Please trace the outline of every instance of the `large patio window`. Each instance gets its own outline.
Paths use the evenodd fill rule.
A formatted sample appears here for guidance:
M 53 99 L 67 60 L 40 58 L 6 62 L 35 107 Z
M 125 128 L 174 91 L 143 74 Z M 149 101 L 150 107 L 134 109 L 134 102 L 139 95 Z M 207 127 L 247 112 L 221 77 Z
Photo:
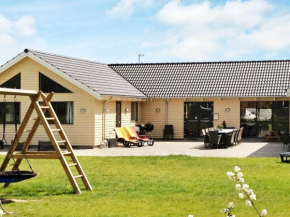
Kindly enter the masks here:
M 282 133 L 289 132 L 289 101 L 259 101 L 257 102 L 241 102 L 241 127 L 244 127 L 243 136 L 250 137 L 263 137 L 267 134 L 272 130 L 278 131 Z

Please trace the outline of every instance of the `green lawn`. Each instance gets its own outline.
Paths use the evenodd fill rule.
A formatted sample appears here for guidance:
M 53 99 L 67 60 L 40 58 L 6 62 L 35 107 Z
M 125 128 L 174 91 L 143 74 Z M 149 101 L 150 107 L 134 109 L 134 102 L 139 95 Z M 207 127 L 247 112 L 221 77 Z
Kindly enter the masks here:
M 239 165 L 244 173 L 246 181 L 255 191 L 257 195 L 257 205 L 259 209 L 266 208 L 269 212 L 268 216 L 277 217 L 281 216 L 285 217 L 289 216 L 290 193 L 289 195 L 290 164 L 282 164 L 278 158 L 260 158 L 238 159 L 210 158 L 197 158 L 182 156 L 172 156 L 168 157 L 80 157 L 79 159 L 93 187 L 93 192 L 83 191 L 81 195 L 74 195 L 59 161 L 53 160 L 31 160 L 32 165 L 38 176 L 30 180 L 12 185 L 8 188 L 1 188 L 1 198 L 27 199 L 27 203 L 6 204 L 5 208 L 16 212 L 16 216 L 67 216 L 71 217 L 75 216 L 126 217 L 187 217 L 190 213 L 197 217 L 204 217 L 225 216 L 219 211 L 227 206 L 228 202 L 234 201 L 236 207 L 234 213 L 238 217 L 249 217 L 256 216 L 254 209 L 245 206 L 244 202 L 238 198 L 234 182 L 230 181 L 226 175 L 226 171 L 233 170 L 234 165 Z

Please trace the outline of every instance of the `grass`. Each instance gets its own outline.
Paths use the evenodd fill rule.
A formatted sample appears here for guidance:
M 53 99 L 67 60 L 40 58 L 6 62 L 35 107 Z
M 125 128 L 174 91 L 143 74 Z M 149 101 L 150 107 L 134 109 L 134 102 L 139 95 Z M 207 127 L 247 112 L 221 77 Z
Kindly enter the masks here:
M 16 203 L 4 205 L 7 209 L 15 211 L 17 216 L 70 216 L 129 217 L 187 217 L 190 213 L 197 217 L 204 217 L 209 216 L 214 217 L 225 216 L 219 211 L 227 206 L 228 202 L 234 201 L 236 207 L 233 213 L 241 217 L 252 217 L 257 216 L 253 208 L 246 207 L 244 202 L 238 198 L 234 182 L 230 181 L 226 175 L 226 171 L 233 170 L 234 165 L 239 165 L 243 170 L 246 181 L 255 191 L 257 195 L 257 205 L 259 209 L 266 208 L 269 212 L 268 216 L 282 217 L 289 216 L 289 192 L 290 164 L 281 164 L 278 158 L 259 158 L 237 159 L 211 158 L 197 158 L 182 156 L 171 156 L 167 157 L 80 157 L 79 159 L 91 183 L 94 190 L 90 192 L 84 190 L 81 195 L 74 195 L 70 185 L 59 162 L 55 160 L 30 160 L 34 170 L 38 172 L 37 177 L 27 181 L 12 185 L 8 188 L 1 188 L 0 198 L 7 198 L 26 199 L 28 203 Z

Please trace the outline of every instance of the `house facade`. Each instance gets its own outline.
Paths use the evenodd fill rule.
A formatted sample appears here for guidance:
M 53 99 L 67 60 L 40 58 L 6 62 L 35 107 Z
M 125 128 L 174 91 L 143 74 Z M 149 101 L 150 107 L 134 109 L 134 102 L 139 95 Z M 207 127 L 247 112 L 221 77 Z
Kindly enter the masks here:
M 200 136 L 201 129 L 218 125 L 225 121 L 228 127 L 244 127 L 245 136 L 252 137 L 262 137 L 272 129 L 283 132 L 289 131 L 289 98 L 287 94 L 290 84 L 290 61 L 262 61 L 240 62 L 140 64 L 114 64 L 110 65 L 31 50 L 26 50 L 0 67 L 0 87 L 34 90 L 41 90 L 45 93 L 55 92 L 52 104 L 73 146 L 94 147 L 100 144 L 104 139 L 115 136 L 113 129 L 117 126 L 135 125 L 141 123 L 153 123 L 155 127 L 153 133 L 154 138 L 163 138 L 163 130 L 165 125 L 170 124 L 174 126 L 174 139 L 182 139 Z M 13 139 L 15 132 L 13 123 L 20 123 L 30 103 L 30 99 L 19 96 L 15 100 L 13 96 L 6 96 L 6 137 L 8 141 Z M 44 130 L 39 130 L 32 144 L 37 144 L 39 140 L 48 140 Z M 4 102 L 0 102 L 0 132 L 2 132 Z

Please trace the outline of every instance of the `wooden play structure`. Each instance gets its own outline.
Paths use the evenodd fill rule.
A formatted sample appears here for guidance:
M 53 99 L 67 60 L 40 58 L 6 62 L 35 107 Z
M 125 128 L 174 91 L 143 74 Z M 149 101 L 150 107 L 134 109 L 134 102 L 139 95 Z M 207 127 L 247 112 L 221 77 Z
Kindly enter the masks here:
M 50 102 L 51 102 L 54 93 L 51 93 L 46 96 L 42 91 L 36 92 L 37 91 L 2 88 L 0 88 L 0 95 L 25 96 L 30 97 L 31 103 L 23 119 L 17 132 L 10 148 L 8 151 L 0 169 L 0 179 L 2 174 L 5 174 L 8 164 L 11 159 L 16 159 L 13 166 L 12 172 L 16 173 L 19 172 L 19 167 L 23 159 L 59 159 L 72 186 L 75 192 L 79 194 L 81 191 L 77 182 L 77 179 L 81 179 L 84 185 L 87 190 L 93 190 L 78 160 L 68 139 L 56 115 Z M 27 151 L 37 130 L 40 124 L 43 126 L 55 151 Z M 28 134 L 27 138 L 23 143 L 20 153 L 15 151 L 20 142 L 21 137 L 26 131 Z M 32 129 L 26 129 L 29 121 L 33 121 Z M 72 167 L 75 167 L 78 174 L 74 175 L 72 171 Z M 60 147 L 61 143 L 67 151 L 63 152 Z M 60 136 L 61 140 L 56 140 L 56 133 Z M 34 111 L 36 112 L 37 117 L 31 117 Z M 6 182 L 4 186 L 8 187 L 10 183 Z M 66 158 L 68 156 L 71 162 L 69 162 Z M 53 122 L 53 124 L 49 124 L 49 122 Z M 49 116 L 44 114 L 49 113 Z M 50 127 L 55 126 L 55 129 Z

